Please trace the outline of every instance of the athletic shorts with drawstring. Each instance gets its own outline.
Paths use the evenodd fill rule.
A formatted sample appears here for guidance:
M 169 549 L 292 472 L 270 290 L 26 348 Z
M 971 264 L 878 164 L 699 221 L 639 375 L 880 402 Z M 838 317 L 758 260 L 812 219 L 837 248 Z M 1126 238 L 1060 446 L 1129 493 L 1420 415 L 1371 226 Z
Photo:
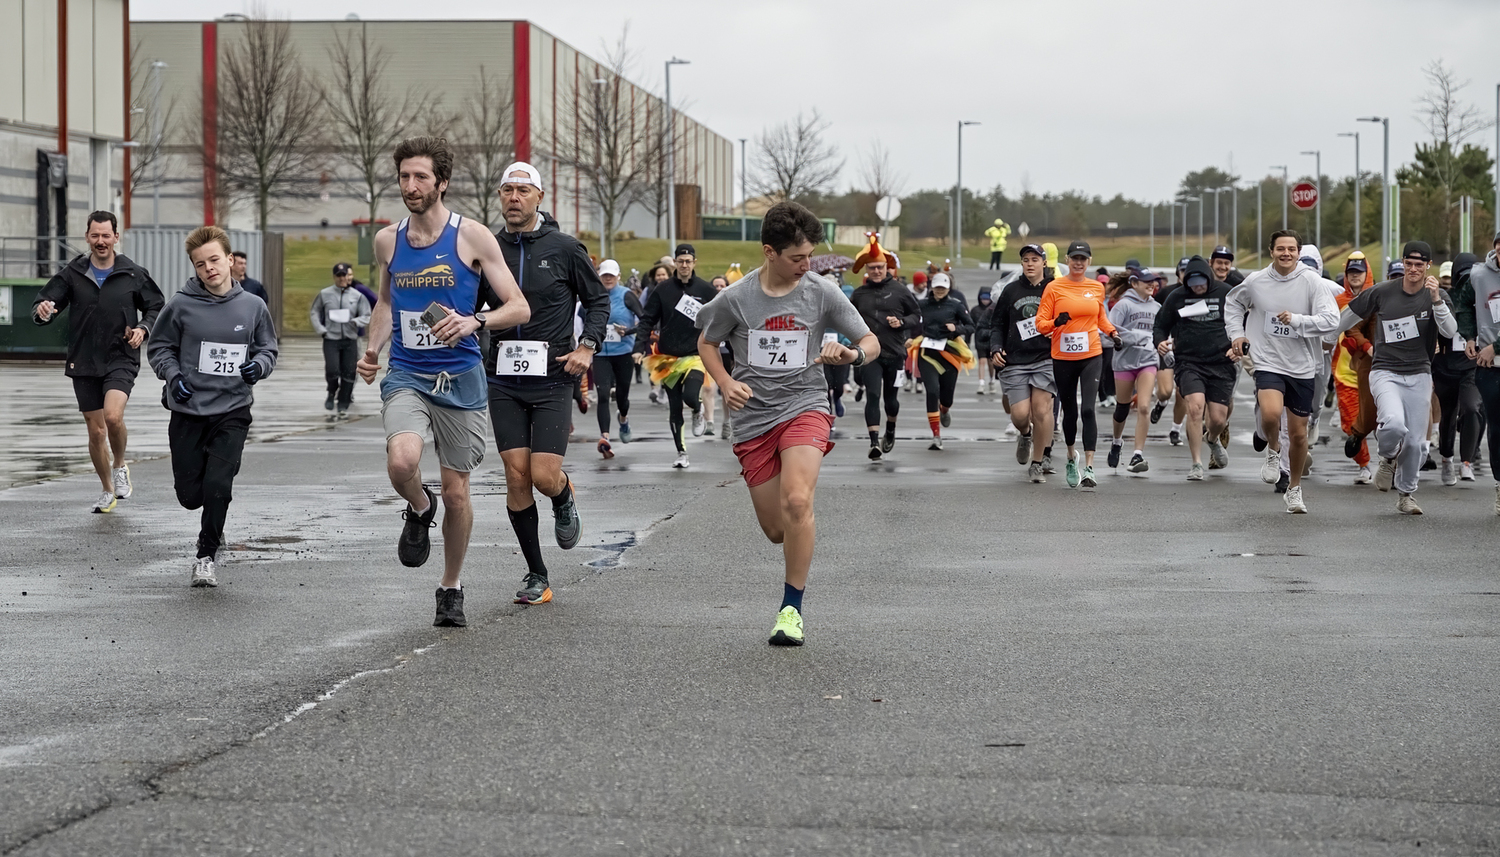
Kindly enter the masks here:
M 742 475 L 749 487 L 753 488 L 778 476 L 782 468 L 780 452 L 793 447 L 808 446 L 817 448 L 826 456 L 835 445 L 829 438 L 835 420 L 830 413 L 819 411 L 807 411 L 777 425 L 760 436 L 744 442 L 734 444 L 733 449 L 742 466 Z

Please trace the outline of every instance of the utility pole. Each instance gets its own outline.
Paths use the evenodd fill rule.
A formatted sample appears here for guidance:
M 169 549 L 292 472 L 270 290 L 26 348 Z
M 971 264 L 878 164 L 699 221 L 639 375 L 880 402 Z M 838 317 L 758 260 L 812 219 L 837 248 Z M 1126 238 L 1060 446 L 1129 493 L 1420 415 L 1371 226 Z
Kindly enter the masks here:
M 1336 135 L 1342 137 L 1353 137 L 1355 144 L 1354 210 L 1354 247 L 1357 251 L 1361 246 L 1361 195 L 1360 148 L 1360 132 L 1344 132 Z
M 1269 169 L 1280 169 L 1283 173 L 1282 187 L 1283 191 L 1282 218 L 1282 230 L 1288 229 L 1288 197 L 1289 193 L 1288 184 L 1289 179 L 1288 172 L 1288 167 L 1284 165 L 1273 165 Z
M 1149 227 L 1150 233 L 1149 254 L 1149 266 L 1154 268 L 1156 264 L 1155 257 L 1154 211 L 1155 206 L 1153 203 L 1149 209 Z
M 1389 266 L 1391 247 L 1392 217 L 1392 198 L 1389 174 L 1389 117 L 1372 116 L 1357 118 L 1360 122 L 1379 122 L 1383 126 L 1382 202 L 1381 273 Z M 1496 98 L 1500 98 L 1499 91 Z M 1499 103 L 1496 109 L 1500 109 Z
M 1321 150 L 1312 150 L 1300 152 L 1304 155 L 1310 155 L 1315 157 L 1315 186 L 1318 196 L 1315 206 L 1315 241 L 1321 253 L 1322 246 L 1321 237 L 1321 213 L 1323 198 L 1321 187 Z
M 962 132 L 965 126 L 982 124 L 977 121 L 957 120 L 957 183 L 955 199 L 955 251 L 954 256 L 957 266 L 962 268 L 962 223 L 961 219 L 962 197 Z
M 740 138 L 742 153 L 741 175 L 742 183 L 742 204 L 741 227 L 741 242 L 747 241 L 747 227 L 746 223 L 748 198 L 747 187 L 746 155 L 747 143 L 747 138 Z
M 1259 263 L 1262 251 L 1261 249 L 1264 245 L 1263 226 L 1263 181 L 1257 182 L 1256 231 L 1256 243 L 1255 247 L 1257 256 L 1257 263 Z
M 1199 205 L 1198 220 L 1199 242 L 1198 255 L 1202 256 L 1204 251 L 1204 201 L 1207 191 L 1202 191 L 1197 199 Z
M 668 208 L 668 236 L 667 253 L 674 253 L 676 244 L 675 177 L 675 130 L 671 107 L 670 86 L 670 71 L 672 65 L 690 63 L 675 57 L 664 63 L 665 71 L 665 96 L 664 111 L 667 154 L 667 168 L 665 177 Z

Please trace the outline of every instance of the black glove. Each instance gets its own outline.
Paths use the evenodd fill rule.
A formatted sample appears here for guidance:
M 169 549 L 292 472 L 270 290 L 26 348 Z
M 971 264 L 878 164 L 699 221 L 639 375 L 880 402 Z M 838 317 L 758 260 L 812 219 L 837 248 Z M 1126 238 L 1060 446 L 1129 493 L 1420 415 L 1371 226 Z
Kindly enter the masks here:
M 189 401 L 194 392 L 185 382 L 184 376 L 180 374 L 173 377 L 173 379 L 169 382 L 168 387 L 172 397 L 177 403 L 183 404 Z
M 252 386 L 265 376 L 264 367 L 258 361 L 250 360 L 241 365 L 239 373 L 242 378 L 247 384 Z
M 1109 338 L 1110 338 L 1113 344 L 1116 349 L 1123 349 L 1124 345 L 1122 338 L 1117 334 L 1111 334 Z
M 1071 315 L 1065 311 L 1058 314 L 1054 319 L 1054 326 L 1059 327 L 1066 325 L 1071 319 Z

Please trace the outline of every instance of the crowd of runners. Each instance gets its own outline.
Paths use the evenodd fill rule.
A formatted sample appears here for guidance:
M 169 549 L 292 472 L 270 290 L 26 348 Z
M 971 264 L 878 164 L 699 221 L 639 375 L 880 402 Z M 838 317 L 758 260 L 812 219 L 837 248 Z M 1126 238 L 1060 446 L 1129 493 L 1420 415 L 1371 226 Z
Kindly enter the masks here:
M 1324 273 L 1322 253 L 1287 229 L 1271 235 L 1268 267 L 1242 275 L 1229 248 L 1180 260 L 1173 277 L 1132 262 L 1115 274 L 1094 267 L 1088 242 L 1022 246 L 1019 273 L 979 291 L 972 306 L 945 269 L 932 264 L 902 280 L 899 259 L 873 235 L 848 270 L 857 287 L 810 271 L 824 226 L 802 205 L 779 202 L 763 218 L 761 264 L 704 281 L 690 243 L 628 285 L 614 259 L 597 261 L 546 212 L 542 174 L 524 161 L 507 167 L 498 191 L 505 226 L 495 233 L 443 204 L 455 157 L 444 139 L 420 136 L 401 143 L 392 155 L 408 217 L 375 235 L 379 285 L 371 301 L 346 264 L 313 303 L 310 321 L 324 341 L 329 410 L 348 411 L 356 377 L 379 386 L 391 488 L 407 502 L 396 552 L 403 566 L 425 565 L 440 503 L 443 556 L 434 625 L 464 626 L 463 569 L 473 522 L 469 480 L 493 440 L 505 469 L 507 513 L 526 565 L 514 602 L 538 606 L 554 598 L 541 546 L 537 492 L 550 502 L 557 546 L 574 548 L 584 531 L 573 481 L 564 467 L 577 409 L 596 408 L 599 456 L 615 457 L 614 440 L 631 443 L 631 383 L 650 385 L 649 401 L 664 405 L 677 469 L 690 468 L 689 439 L 715 434 L 714 411 L 722 398 L 721 438 L 732 442 L 758 523 L 784 556 L 784 590 L 769 642 L 803 644 L 802 602 L 815 545 L 814 493 L 846 393 L 862 403 L 872 465 L 895 454 L 902 392 L 923 397 L 931 453 L 942 453 L 960 377 L 977 374 L 977 393 L 1001 398 L 1022 479 L 1043 485 L 1061 464 L 1067 489 L 1098 490 L 1099 410 L 1109 417 L 1105 468 L 1145 475 L 1148 431 L 1171 409 L 1169 444 L 1187 446 L 1189 481 L 1200 482 L 1229 463 L 1229 420 L 1241 375 L 1254 394 L 1254 438 L 1260 476 L 1296 515 L 1310 511 L 1303 485 L 1323 408 L 1336 407 L 1344 454 L 1360 467 L 1353 482 L 1395 492 L 1398 512 L 1417 516 L 1420 472 L 1430 467 L 1450 486 L 1500 461 L 1500 366 L 1500 233 L 1485 260 L 1463 253 L 1432 274 L 1432 248 L 1412 240 L 1385 273 L 1355 251 L 1335 277 Z M 88 249 L 45 285 L 31 311 L 41 325 L 71 306 L 67 365 L 103 491 L 91 510 L 107 514 L 132 495 L 123 416 L 143 352 L 163 386 L 175 488 L 181 506 L 203 510 L 190 584 L 215 587 L 234 481 L 250 424 L 254 387 L 277 367 L 277 339 L 265 300 L 243 287 L 243 256 L 217 226 L 200 227 L 185 242 L 195 275 L 168 301 L 147 272 L 118 252 L 115 216 L 97 211 L 88 220 Z M 993 267 L 999 267 L 1009 227 L 999 220 L 991 231 Z M 424 480 L 420 462 L 429 441 L 440 465 L 436 482 Z

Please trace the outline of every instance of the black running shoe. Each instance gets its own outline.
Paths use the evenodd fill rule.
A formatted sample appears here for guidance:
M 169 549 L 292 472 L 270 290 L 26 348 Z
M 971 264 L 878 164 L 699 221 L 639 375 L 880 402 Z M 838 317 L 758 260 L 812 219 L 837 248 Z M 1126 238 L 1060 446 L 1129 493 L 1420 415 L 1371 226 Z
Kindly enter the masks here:
M 1118 468 L 1122 452 L 1122 444 L 1112 444 L 1107 459 L 1107 466 L 1111 468 Z
M 1163 413 L 1167 402 L 1158 400 L 1153 406 L 1150 412 L 1150 423 L 1154 425 L 1158 423 Z
M 529 573 L 523 580 L 523 588 L 517 592 L 513 603 L 531 605 L 547 603 L 552 600 L 553 595 L 548 582 L 548 577 Z
M 1257 433 L 1252 436 L 1252 445 L 1255 452 L 1263 452 L 1266 448 L 1269 442 L 1264 437 Z
M 1181 445 L 1182 441 L 1180 432 L 1174 429 L 1169 432 L 1169 443 L 1173 446 Z
M 576 495 L 571 495 L 568 501 L 560 506 L 554 506 L 555 526 L 555 535 L 558 546 L 565 550 L 573 548 L 578 542 L 581 536 L 581 521 L 576 504 Z
M 1274 493 L 1279 494 L 1285 494 L 1289 487 L 1289 474 L 1286 472 L 1282 472 L 1275 486 Z
M 1438 464 L 1429 456 L 1425 458 L 1424 462 L 1420 468 L 1420 471 L 1433 471 L 1438 469 Z
M 420 567 L 428 560 L 430 552 L 430 539 L 429 530 L 435 525 L 434 520 L 437 509 L 436 498 L 424 484 L 423 490 L 429 500 L 429 510 L 422 514 L 415 513 L 409 504 L 402 514 L 405 522 L 398 544 L 398 557 L 403 565 L 409 567 Z
M 463 609 L 464 595 L 462 589 L 446 589 L 439 587 L 436 591 L 436 616 L 433 627 L 466 627 L 466 621 Z
M 860 386 L 856 388 L 854 397 L 854 401 L 858 402 L 862 401 L 864 394 L 864 386 Z
M 882 437 L 880 444 L 880 449 L 883 454 L 887 454 L 893 451 L 895 439 L 894 432 L 887 431 Z
M 1351 434 L 1345 436 L 1344 447 L 1344 453 L 1347 458 L 1353 459 L 1358 455 L 1363 439 L 1364 438 Z
M 951 426 L 951 419 L 950 412 L 946 410 L 942 410 L 940 414 L 940 425 L 945 428 Z

